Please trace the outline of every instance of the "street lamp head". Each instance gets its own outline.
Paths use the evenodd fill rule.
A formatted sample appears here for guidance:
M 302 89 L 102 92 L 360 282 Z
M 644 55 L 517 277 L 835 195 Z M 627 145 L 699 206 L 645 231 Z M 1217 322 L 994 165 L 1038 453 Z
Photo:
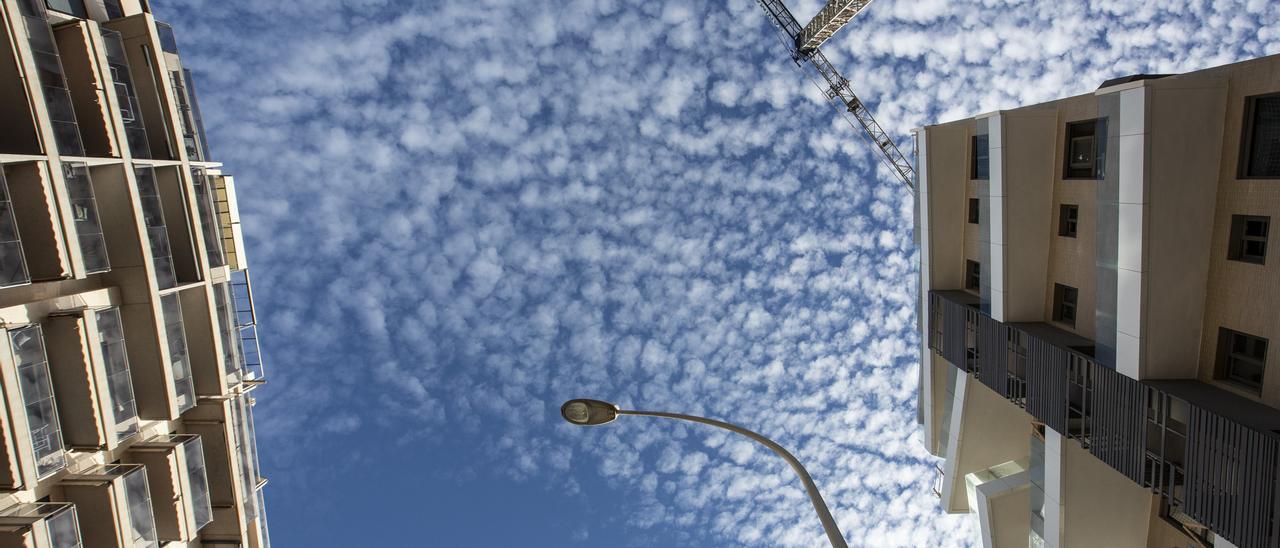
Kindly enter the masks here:
M 599 425 L 613 421 L 619 413 L 619 408 L 615 405 L 604 401 L 589 399 L 573 399 L 564 403 L 561 408 L 562 417 L 567 421 L 576 425 Z

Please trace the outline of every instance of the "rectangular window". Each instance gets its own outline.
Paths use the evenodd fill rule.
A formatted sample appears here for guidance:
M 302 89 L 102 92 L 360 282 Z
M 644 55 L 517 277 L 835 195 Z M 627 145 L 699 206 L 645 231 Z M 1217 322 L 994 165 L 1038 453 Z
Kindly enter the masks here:
M 1077 315 L 1077 304 L 1078 292 L 1077 288 L 1055 283 L 1055 290 L 1053 316 L 1053 320 L 1070 326 L 1074 328 Z
M 88 15 L 83 0 L 46 0 L 46 4 L 49 9 L 87 19 Z
M 1060 204 L 1059 235 L 1073 238 L 1077 237 L 1079 208 L 1078 205 L 1070 204 Z
M 1241 175 L 1245 177 L 1272 178 L 1280 178 L 1280 93 L 1264 96 L 1251 97 L 1247 99 L 1243 141 L 1243 156 L 1241 164 Z
M 1256 390 L 1261 391 L 1265 369 L 1268 340 L 1266 339 L 1220 327 L 1217 354 L 1217 377 Z
M 968 223 L 973 224 L 978 224 L 980 221 L 980 203 L 978 198 L 970 198 L 968 201 Z
M 989 136 L 986 134 L 972 136 L 971 141 L 972 150 L 971 151 L 971 179 L 978 180 L 989 180 Z
M 975 291 L 980 289 L 981 281 L 981 264 L 975 261 L 967 260 L 966 263 L 966 278 L 965 285 L 966 289 L 975 290 Z
M 1104 179 L 1106 118 L 1067 123 L 1064 179 Z
M 1258 264 L 1265 264 L 1265 260 L 1269 228 L 1269 216 L 1260 216 L 1232 215 L 1232 221 L 1228 255 L 1228 259 L 1233 260 Z

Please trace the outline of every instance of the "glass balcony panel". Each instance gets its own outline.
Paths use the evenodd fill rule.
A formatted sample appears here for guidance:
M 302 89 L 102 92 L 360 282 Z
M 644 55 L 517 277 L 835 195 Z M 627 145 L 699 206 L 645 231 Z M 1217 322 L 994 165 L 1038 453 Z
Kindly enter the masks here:
M 154 519 L 146 476 L 145 468 L 138 467 L 124 476 L 124 480 L 131 527 L 131 534 L 132 548 L 143 548 L 158 547 Z
M 78 524 L 78 517 L 74 505 L 68 505 L 65 510 L 45 520 L 51 548 L 82 548 L 81 535 Z
M 113 89 L 119 106 L 121 118 L 125 126 L 127 139 L 132 156 L 136 158 L 152 158 L 139 103 L 136 94 L 121 33 L 107 29 L 102 29 L 102 34 L 105 45 L 109 71 L 114 83 Z M 111 18 L 122 17 L 111 13 L 111 1 L 108 0 L 106 7 Z
M 195 406 L 195 395 L 182 316 L 182 311 L 178 295 L 174 294 L 162 296 L 162 308 L 168 344 L 168 350 L 173 378 L 175 396 L 179 406 L 180 411 L 185 411 Z
M 208 262 L 210 267 L 220 267 L 226 264 L 225 256 L 222 245 L 222 231 L 214 204 L 213 188 L 204 169 L 193 168 L 191 172 L 201 225 L 207 251 Z
M 42 330 L 37 324 L 9 332 L 18 374 L 19 390 L 22 397 L 28 424 L 28 432 L 38 476 L 43 477 L 65 467 L 66 461 L 53 393 L 49 378 L 49 371 L 44 349 Z
M 37 74 L 43 88 L 47 110 L 54 127 L 55 140 L 60 154 L 70 156 L 84 156 L 84 150 L 81 142 L 72 104 L 51 29 L 47 21 L 47 15 L 44 4 L 28 0 L 23 0 L 18 2 L 23 18 L 27 37 L 37 68 Z
M 156 22 L 156 28 L 163 51 L 174 54 L 178 54 L 178 49 L 172 28 L 169 24 L 161 22 Z
M 21 243 L 15 242 L 0 242 L 0 287 L 24 284 L 31 280 L 27 271 Z
M 65 162 L 63 166 L 64 181 L 70 195 L 76 231 L 81 253 L 87 272 L 92 273 L 104 272 L 110 269 L 110 265 L 91 180 L 87 166 L 77 162 Z
M 197 436 L 183 444 L 189 482 L 191 490 L 191 503 L 198 531 L 213 520 L 213 516 L 202 444 L 201 439 Z
M 123 440 L 136 433 L 139 429 L 135 398 L 123 331 L 118 309 L 112 308 L 100 311 L 96 315 L 103 359 L 108 382 L 108 389 L 116 430 L 117 440 Z
M 231 288 L 228 282 L 213 285 L 216 307 L 216 317 L 219 328 L 219 332 L 224 354 L 224 373 L 232 377 L 227 379 L 228 385 L 234 385 L 239 379 L 235 378 L 242 369 L 242 363 L 243 349 L 233 313 L 234 305 L 231 301 Z
M 119 0 L 104 0 L 104 7 L 109 19 L 116 19 L 124 17 L 124 13 Z

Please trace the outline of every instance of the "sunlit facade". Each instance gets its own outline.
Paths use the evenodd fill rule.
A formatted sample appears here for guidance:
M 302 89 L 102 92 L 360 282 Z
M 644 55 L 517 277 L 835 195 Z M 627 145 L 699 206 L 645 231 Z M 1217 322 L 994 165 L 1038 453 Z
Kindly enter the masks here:
M 921 128 L 915 132 L 918 154 L 917 234 L 921 251 L 919 420 L 925 445 L 941 461 L 935 491 L 945 512 L 974 514 L 984 546 L 1280 546 L 1280 353 L 1268 343 L 1280 337 L 1280 258 L 1269 241 L 1280 218 L 1280 55 L 1183 74 L 1131 76 L 1102 83 L 1093 93 Z
M 233 180 L 210 155 L 191 71 L 184 67 L 172 27 L 154 19 L 146 0 L 0 0 L 4 34 L 0 39 L 0 232 L 0 519 L 0 545 L 38 548 L 200 546 L 270 546 L 253 423 L 254 388 L 265 382 Z

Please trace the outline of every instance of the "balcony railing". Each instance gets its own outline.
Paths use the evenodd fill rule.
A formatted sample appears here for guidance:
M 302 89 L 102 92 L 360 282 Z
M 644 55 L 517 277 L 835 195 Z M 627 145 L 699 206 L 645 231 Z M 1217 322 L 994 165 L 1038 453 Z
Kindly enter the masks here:
M 173 389 L 180 412 L 184 412 L 196 405 L 196 398 L 184 325 L 182 309 L 178 294 L 171 293 L 161 297 L 162 315 L 167 342 L 167 346 L 173 379 Z
M 128 360 L 122 322 L 118 309 L 113 307 L 96 312 L 96 320 L 107 379 L 107 390 L 111 403 L 117 440 L 123 440 L 139 432 L 139 420 L 137 412 L 130 367 Z
M 1280 412 L 1196 381 L 1137 381 L 1095 361 L 1086 352 L 1088 342 L 1044 324 L 1003 324 L 976 310 L 971 297 L 954 292 L 934 291 L 930 293 L 931 349 L 1008 400 L 1023 406 L 1036 420 L 1078 442 L 1094 456 L 1138 484 L 1152 489 L 1181 511 L 1237 545 L 1277 547 L 1280 543 L 1280 507 L 1277 503 L 1280 456 Z
M 205 170 L 200 168 L 191 168 L 191 174 L 203 236 L 205 241 L 208 262 L 210 267 L 220 267 L 226 265 L 226 257 L 224 253 L 220 220 L 215 207 L 214 190 Z
M 120 112 L 120 117 L 125 127 L 126 136 L 131 154 L 135 158 L 152 158 L 140 104 L 137 97 L 123 40 L 121 33 L 102 27 L 101 32 L 105 46 L 107 62 Z
M 103 232 L 99 218 L 95 194 L 87 165 L 80 162 L 62 162 L 63 177 L 70 199 L 77 239 L 85 267 L 87 273 L 98 273 L 111 270 Z
M 256 315 L 253 303 L 251 286 L 248 272 L 244 270 L 232 272 L 231 281 L 233 302 L 235 307 L 236 323 L 240 341 L 240 348 L 242 355 L 245 380 L 265 380 L 265 374 L 264 367 L 256 334 Z

